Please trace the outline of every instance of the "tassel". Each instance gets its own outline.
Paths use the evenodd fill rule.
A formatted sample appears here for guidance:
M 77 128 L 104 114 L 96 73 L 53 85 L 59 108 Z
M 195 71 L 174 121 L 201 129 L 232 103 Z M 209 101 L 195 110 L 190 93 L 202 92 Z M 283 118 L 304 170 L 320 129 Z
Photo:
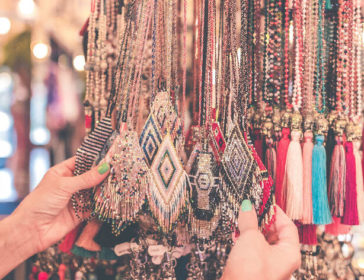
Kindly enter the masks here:
M 356 168 L 356 174 L 357 194 L 357 201 L 358 213 L 359 223 L 362 224 L 364 223 L 364 197 L 363 180 L 362 165 L 361 161 L 360 148 L 361 143 L 359 141 L 355 141 L 354 143 L 353 141 L 354 148 L 354 152 Z
M 346 234 L 350 233 L 351 227 L 352 226 L 344 225 L 341 222 L 341 218 L 337 217 L 333 217 L 333 223 L 330 224 L 325 226 L 325 232 L 335 236 Z
M 38 280 L 48 280 L 48 273 L 44 272 L 40 272 L 38 275 Z
M 254 146 L 257 153 L 260 158 L 263 159 L 263 141 L 260 129 L 254 129 Z
M 303 216 L 303 170 L 302 151 L 300 143 L 301 132 L 297 130 L 293 130 L 291 134 L 291 141 L 288 148 L 286 161 L 285 186 L 287 195 L 286 198 L 286 212 L 289 217 L 293 220 L 301 220 Z
M 61 263 L 59 266 L 58 271 L 59 280 L 65 280 L 65 276 L 67 267 L 66 268 L 65 264 Z
M 266 155 L 265 160 L 265 164 L 267 168 L 267 170 L 269 174 L 273 180 L 274 183 L 276 179 L 276 162 L 277 158 L 275 149 L 273 144 L 273 140 L 270 138 L 268 139 L 266 139 L 267 145 L 267 147 L 265 155 Z
M 29 276 L 28 280 L 37 280 L 38 269 L 37 266 L 33 265 L 32 270 L 32 271 Z
M 342 217 L 344 212 L 345 193 L 346 183 L 346 168 L 345 151 L 339 136 L 337 136 L 337 143 L 334 148 L 331 161 L 329 183 L 329 199 L 331 210 L 332 215 L 338 217 Z
M 58 245 L 59 250 L 65 253 L 71 254 L 71 250 L 80 232 L 82 227 L 82 224 L 81 224 L 79 225 L 66 235 L 62 242 Z
M 325 9 L 328 10 L 332 9 L 332 7 L 331 0 L 326 0 L 326 4 Z
M 89 258 L 96 257 L 97 252 L 88 250 L 85 249 L 76 245 L 74 245 L 71 251 L 71 252 L 73 255 L 85 258 Z
M 276 179 L 276 192 L 275 190 L 276 197 L 276 201 L 277 205 L 283 209 L 285 212 L 285 205 L 286 207 L 285 199 L 285 195 L 283 183 L 284 183 L 284 179 L 286 160 L 288 148 L 290 142 L 289 138 L 290 130 L 289 128 L 283 128 L 282 131 L 282 137 L 278 144 L 277 155 Z
M 313 220 L 312 213 L 312 160 L 312 153 L 314 145 L 312 140 L 313 138 L 313 133 L 310 131 L 306 131 L 304 135 L 303 154 L 302 158 L 303 162 L 303 200 L 304 202 L 303 207 L 302 224 L 312 224 Z
M 94 238 L 97 234 L 102 224 L 101 222 L 94 220 L 92 220 L 85 226 L 76 242 L 74 248 L 73 246 L 72 252 L 73 254 L 86 257 L 90 255 L 91 256 L 92 256 L 97 252 L 101 250 L 101 249 L 100 245 L 95 242 Z
M 316 225 L 302 224 L 296 224 L 298 228 L 299 236 L 300 243 L 306 245 L 316 245 L 317 243 Z
M 101 250 L 100 255 L 100 259 L 105 260 L 116 260 L 118 258 L 112 249 L 104 247 Z
M 328 131 L 328 132 L 325 143 L 326 154 L 327 162 L 327 167 L 330 167 L 331 165 L 331 161 L 333 152 L 337 142 L 335 138 L 335 134 L 333 128 L 330 127 Z M 330 176 L 330 168 L 327 168 L 327 178 L 331 177 Z
M 353 151 L 353 142 L 345 142 L 346 155 L 345 153 L 346 159 L 346 188 L 345 201 L 344 214 L 342 219 L 342 223 L 348 225 L 359 225 L 358 214 L 357 202 L 356 179 L 356 172 L 355 159 Z
M 324 225 L 332 222 L 331 215 L 328 203 L 327 189 L 326 166 L 326 154 L 324 146 L 323 148 L 324 135 L 317 135 L 315 139 L 316 139 L 316 143 L 314 146 L 312 156 L 312 193 L 313 215 L 313 223 L 317 225 Z

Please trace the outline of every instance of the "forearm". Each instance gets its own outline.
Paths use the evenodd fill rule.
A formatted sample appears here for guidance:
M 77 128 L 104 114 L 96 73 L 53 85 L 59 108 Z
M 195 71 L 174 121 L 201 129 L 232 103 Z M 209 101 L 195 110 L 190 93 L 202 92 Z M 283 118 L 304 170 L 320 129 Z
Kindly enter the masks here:
M 26 224 L 26 220 L 22 219 L 16 212 L 10 216 L 0 221 L 0 280 L 8 273 L 18 265 L 25 260 L 31 256 L 36 253 L 35 250 L 35 246 L 34 237 L 32 233 L 31 228 Z

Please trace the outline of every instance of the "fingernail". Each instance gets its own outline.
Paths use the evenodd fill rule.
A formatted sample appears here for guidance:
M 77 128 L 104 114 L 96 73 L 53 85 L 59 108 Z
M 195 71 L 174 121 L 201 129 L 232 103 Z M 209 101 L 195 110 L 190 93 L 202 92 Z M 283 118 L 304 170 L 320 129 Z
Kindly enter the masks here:
M 110 169 L 110 165 L 106 162 L 105 162 L 98 166 L 98 170 L 97 168 L 99 174 L 101 174 L 101 175 L 105 173 Z
M 252 209 L 252 202 L 251 204 L 250 200 L 247 199 L 243 200 L 243 201 L 241 205 L 241 210 L 244 212 L 251 211 Z

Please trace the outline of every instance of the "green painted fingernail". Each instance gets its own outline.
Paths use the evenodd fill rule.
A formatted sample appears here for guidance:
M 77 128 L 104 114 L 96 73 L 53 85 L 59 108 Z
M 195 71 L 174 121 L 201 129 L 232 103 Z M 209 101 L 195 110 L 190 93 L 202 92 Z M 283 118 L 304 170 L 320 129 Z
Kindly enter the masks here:
M 250 200 L 247 199 L 243 200 L 243 201 L 241 205 L 241 210 L 244 212 L 251 211 L 252 209 L 252 202 L 251 204 Z
M 105 162 L 105 163 L 102 164 L 98 166 L 98 173 L 102 175 L 103 174 L 107 172 L 110 168 L 109 164 Z

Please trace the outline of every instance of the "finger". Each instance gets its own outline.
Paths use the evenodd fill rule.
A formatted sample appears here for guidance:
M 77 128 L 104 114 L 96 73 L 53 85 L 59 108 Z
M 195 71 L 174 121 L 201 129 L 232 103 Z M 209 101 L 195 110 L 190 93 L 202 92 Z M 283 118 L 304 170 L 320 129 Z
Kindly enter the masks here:
M 75 166 L 76 156 L 74 156 L 60 163 L 53 166 L 52 169 L 53 170 L 58 174 L 62 176 L 72 176 Z
M 76 192 L 80 190 L 90 188 L 96 186 L 102 182 L 108 175 L 110 170 L 110 168 L 109 164 L 105 162 L 96 167 L 94 167 L 90 170 L 86 172 L 81 175 L 72 177 L 68 177 L 64 178 L 64 183 L 68 189 L 68 190 L 72 191 L 72 193 Z
M 275 226 L 277 235 L 279 240 L 278 243 L 299 244 L 299 240 L 297 228 L 293 222 L 291 220 L 283 211 L 280 207 L 276 206 L 276 217 Z
M 280 263 L 285 263 L 285 266 L 274 265 L 276 267 L 276 271 L 277 275 L 281 275 L 283 279 L 288 278 L 294 271 L 300 267 L 301 258 L 299 241 L 297 228 L 291 220 L 285 214 L 277 205 L 276 214 L 276 220 L 275 222 L 276 232 L 278 239 L 276 243 L 270 247 L 273 261 L 272 259 L 273 264 L 277 261 L 274 260 L 280 260 Z
M 258 222 L 256 213 L 250 200 L 244 200 L 241 205 L 241 208 L 239 214 L 238 223 L 240 234 L 242 234 L 246 231 L 251 230 L 258 230 Z

